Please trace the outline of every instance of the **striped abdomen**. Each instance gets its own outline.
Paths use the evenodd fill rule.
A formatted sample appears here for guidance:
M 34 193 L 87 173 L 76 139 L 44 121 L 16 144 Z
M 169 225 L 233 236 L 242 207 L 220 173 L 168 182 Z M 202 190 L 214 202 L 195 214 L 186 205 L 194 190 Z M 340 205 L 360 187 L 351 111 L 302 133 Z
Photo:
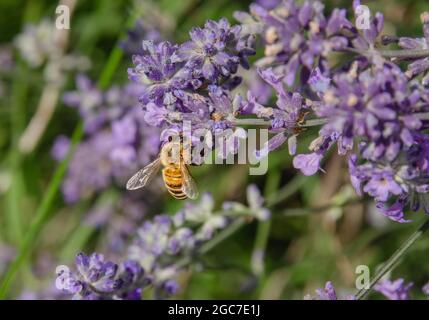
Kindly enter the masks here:
M 177 199 L 182 200 L 186 199 L 187 197 L 185 193 L 182 190 L 183 179 L 181 170 L 179 166 L 178 166 L 172 165 L 174 166 L 170 166 L 163 168 L 162 173 L 163 179 L 167 188 L 167 189 L 172 196 Z

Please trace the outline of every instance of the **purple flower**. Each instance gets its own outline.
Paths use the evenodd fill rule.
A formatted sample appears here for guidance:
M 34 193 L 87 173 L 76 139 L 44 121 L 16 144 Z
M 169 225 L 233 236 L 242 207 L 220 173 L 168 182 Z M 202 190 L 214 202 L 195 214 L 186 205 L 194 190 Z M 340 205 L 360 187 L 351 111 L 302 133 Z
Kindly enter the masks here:
M 265 42 L 265 57 L 257 62 L 261 67 L 275 62 L 279 65 L 276 69 L 280 72 L 282 79 L 288 86 L 292 86 L 301 67 L 302 67 L 301 77 L 302 82 L 306 83 L 311 70 L 318 66 L 324 72 L 328 69 L 327 58 L 329 53 L 335 50 L 340 50 L 351 45 L 350 41 L 345 35 L 345 30 L 354 37 L 356 32 L 351 23 L 347 20 L 345 10 L 335 9 L 328 19 L 323 13 L 324 5 L 319 1 L 306 1 L 300 6 L 293 0 L 282 1 L 276 8 L 262 6 L 255 3 L 251 5 L 250 11 L 254 19 L 245 14 L 236 14 L 236 18 L 242 22 L 246 30 L 257 30 L 263 34 Z M 258 23 L 262 24 L 262 28 L 253 26 Z
M 197 241 L 205 241 L 210 239 L 218 230 L 222 229 L 227 226 L 228 220 L 225 216 L 221 215 L 214 214 L 214 200 L 210 193 L 204 193 L 201 197 L 200 203 L 194 204 L 186 204 L 183 214 L 184 214 L 184 221 L 194 224 L 197 223 L 202 226 L 196 231 L 194 236 Z
M 404 279 L 398 279 L 394 281 L 388 280 L 383 280 L 378 283 L 374 286 L 374 289 L 382 294 L 390 300 L 410 300 L 409 292 L 413 285 L 413 283 L 405 283 Z
M 262 221 L 270 219 L 271 213 L 269 209 L 264 206 L 265 200 L 257 186 L 251 183 L 246 190 L 246 194 L 248 206 L 246 206 L 240 203 L 228 201 L 223 203 L 223 210 L 228 211 L 238 211 L 236 212 L 245 211 L 249 211 L 250 216 L 254 217 L 257 219 Z
M 208 21 L 203 29 L 196 29 L 191 32 L 192 40 L 179 47 L 168 42 L 162 42 L 156 45 L 149 41 L 143 43 L 144 50 L 142 54 L 134 56 L 135 68 L 129 70 L 130 79 L 138 83 L 144 83 L 146 87 L 138 99 L 143 107 L 143 117 L 148 124 L 174 131 L 178 134 L 183 134 L 183 124 L 189 122 L 192 127 L 191 132 L 192 138 L 197 130 L 204 130 L 213 133 L 222 129 L 232 128 L 235 116 L 241 112 L 238 95 L 236 99 L 231 98 L 230 91 L 241 82 L 241 78 L 232 76 L 237 70 L 239 63 L 244 61 L 249 52 L 241 36 L 239 27 L 230 27 L 228 22 L 223 19 L 218 22 Z M 191 139 L 192 144 L 200 139 Z M 234 145 L 233 151 L 238 148 Z
M 81 253 L 77 255 L 76 260 L 77 273 L 73 273 L 66 268 L 57 268 L 61 271 L 57 275 L 57 281 L 60 285 L 61 289 L 70 294 L 73 294 L 75 299 L 95 299 L 99 298 L 104 294 L 110 294 L 116 291 L 120 287 L 120 282 L 116 278 L 118 267 L 117 265 L 109 261 L 105 261 L 103 256 L 98 254 L 93 254 L 90 256 Z M 100 295 L 94 293 L 98 291 Z
M 6 45 L 2 45 L 1 47 L 0 45 L 0 76 L 8 75 L 13 70 L 15 63 L 13 57 L 12 49 L 10 46 Z
M 61 135 L 57 137 L 51 150 L 51 154 L 54 160 L 59 161 L 63 160 L 67 154 L 69 150 L 70 146 L 70 139 L 65 136 Z
M 247 187 L 247 201 L 249 205 L 250 209 L 253 213 L 254 216 L 261 220 L 267 220 L 271 217 L 271 213 L 268 209 L 263 207 L 263 205 L 265 201 L 259 190 L 256 185 L 252 184 Z
M 172 254 L 176 254 L 183 250 L 188 250 L 192 249 L 195 245 L 195 242 L 194 235 L 193 231 L 189 228 L 184 227 L 179 229 L 173 234 L 169 240 L 168 246 L 170 251 Z
M 383 214 L 396 221 L 405 222 L 402 211 L 409 205 L 414 211 L 421 207 L 425 208 L 425 200 L 419 190 L 424 190 L 428 180 L 426 160 L 428 135 L 422 133 L 422 128 L 427 126 L 427 121 L 419 119 L 416 114 L 427 109 L 425 103 L 426 89 L 415 83 L 409 83 L 407 78 L 399 68 L 389 63 L 361 70 L 361 66 L 355 62 L 347 72 L 338 73 L 323 94 L 323 102 L 314 106 L 317 115 L 329 119 L 320 132 L 322 140 L 329 136 L 334 138 L 330 140 L 337 143 L 339 154 L 344 155 L 354 148 L 354 141 L 359 141 L 359 155 L 355 155 L 350 158 L 349 165 L 352 183 L 359 194 L 367 193 L 378 201 L 377 206 Z
M 243 78 L 243 83 L 248 89 L 252 96 L 255 97 L 256 101 L 262 104 L 268 103 L 273 93 L 270 85 L 260 77 L 257 71 L 253 69 L 251 69 L 244 73 Z M 242 114 L 245 113 L 243 109 Z
M 141 43 L 145 40 L 150 40 L 156 42 L 161 40 L 162 38 L 160 30 L 154 24 L 152 21 L 146 21 L 150 19 L 138 19 L 134 25 L 131 29 L 127 30 L 127 36 L 125 40 L 121 41 L 120 46 L 127 54 L 131 55 L 138 54 L 142 54 L 142 48 Z
M 315 68 L 317 69 L 312 70 L 308 82 L 314 92 L 318 93 L 324 93 L 329 87 L 331 80 L 323 75 L 322 74 L 319 68 Z
M 281 3 L 281 0 L 256 0 L 255 2 L 261 6 L 269 10 L 273 9 Z
M 353 186 L 356 192 L 359 196 L 363 196 L 361 179 L 359 175 L 359 171 L 357 166 L 358 156 L 354 154 L 353 154 L 349 156 L 348 163 L 350 177 L 352 186 Z
M 390 206 L 384 203 L 380 202 L 377 203 L 376 206 L 382 214 L 394 221 L 402 223 L 410 222 L 412 220 L 406 220 L 404 217 L 404 210 L 407 203 L 404 199 L 398 198 L 394 204 L 390 205 Z
M 4 273 L 3 272 L 11 261 L 14 259 L 15 255 L 15 249 L 2 243 L 0 243 L 0 272 Z
M 72 203 L 77 201 L 82 198 L 87 198 L 99 190 L 107 187 L 111 182 L 111 176 L 112 164 L 109 159 L 112 146 L 112 140 L 110 134 L 106 132 L 102 132 L 88 140 L 83 142 L 77 147 L 69 166 L 67 176 L 62 186 L 62 190 L 66 201 Z
M 118 269 L 117 265 L 109 261 L 105 261 L 103 255 L 97 254 L 93 254 L 89 257 L 82 253 L 81 253 L 76 256 L 76 264 L 79 274 L 82 278 L 82 283 L 91 286 L 96 290 L 105 293 L 110 293 L 116 290 L 119 286 L 119 282 L 115 279 Z
M 261 159 L 265 157 L 271 152 L 277 149 L 283 145 L 286 142 L 287 138 L 284 133 L 285 132 L 280 132 L 265 143 L 262 149 L 258 150 L 255 151 L 255 154 L 256 158 Z
M 191 40 L 181 45 L 178 50 L 175 57 L 175 61 L 181 61 L 186 62 L 185 67 L 192 72 L 193 78 L 198 79 L 203 83 L 205 79 L 212 84 L 219 76 L 229 77 L 232 74 L 236 74 L 239 63 L 244 66 L 248 66 L 246 57 L 254 54 L 252 37 L 241 38 L 240 33 L 240 26 L 231 27 L 229 23 L 226 19 L 222 19 L 217 22 L 210 20 L 206 22 L 204 28 L 194 28 L 190 33 Z
M 372 175 L 369 180 L 367 184 L 365 185 L 363 190 L 376 199 L 383 202 L 387 201 L 390 195 L 400 195 L 403 191 L 401 187 L 393 178 L 392 173 L 383 171 Z
M 152 102 L 159 106 L 166 105 L 173 107 L 177 101 L 182 99 L 185 94 L 183 90 L 190 84 L 190 74 L 187 70 L 183 68 L 183 63 L 178 62 L 175 58 L 178 46 L 166 41 L 155 44 L 151 41 L 143 41 L 143 54 L 133 56 L 133 62 L 135 67 L 128 70 L 129 78 L 134 82 L 147 85 L 139 99 L 142 104 L 145 105 Z
M 77 91 L 66 92 L 63 97 L 64 103 L 69 106 L 78 108 L 79 112 L 85 123 L 85 130 L 90 133 L 95 131 L 103 124 L 105 116 L 104 112 L 99 112 L 98 108 L 103 104 L 103 97 L 101 91 L 92 83 L 90 79 L 83 75 L 78 75 L 76 78 Z
M 423 31 L 424 37 L 420 38 L 400 37 L 398 41 L 399 46 L 404 49 L 413 50 L 424 50 L 429 48 L 429 12 L 425 12 L 421 14 L 421 19 L 423 26 Z M 429 71 L 429 58 L 424 58 L 416 59 L 409 64 L 408 68 L 406 73 L 408 77 L 412 78 L 421 74 L 425 74 L 422 81 L 424 85 L 429 85 L 429 73 L 426 72 Z
M 169 237 L 171 230 L 171 222 L 168 216 L 163 215 L 159 215 L 155 217 L 154 221 L 146 221 L 143 225 L 137 232 L 138 236 L 135 240 L 133 244 L 129 249 L 129 257 L 133 260 L 138 261 L 145 270 L 152 271 L 154 267 L 155 269 L 157 257 L 163 254 L 168 249 L 169 241 Z
M 317 289 L 316 292 L 316 296 L 314 297 L 307 295 L 303 298 L 306 300 L 355 300 L 355 297 L 350 295 L 345 298 L 338 298 L 334 287 L 332 283 L 333 282 L 328 281 L 323 289 Z
M 168 296 L 170 296 L 174 295 L 178 292 L 179 288 L 177 281 L 173 280 L 168 280 L 163 284 L 162 288 Z
M 180 289 L 176 280 L 182 267 L 179 262 L 182 258 L 192 256 L 203 243 L 211 239 L 217 231 L 227 226 L 235 212 L 254 211 L 252 215 L 265 220 L 268 216 L 268 211 L 263 208 L 263 199 L 256 187 L 252 186 L 248 188 L 248 196 L 249 208 L 237 203 L 224 204 L 225 212 L 215 211 L 213 198 L 208 194 L 204 194 L 200 202 L 196 204 L 187 203 L 184 209 L 173 215 L 157 215 L 151 220 L 146 220 L 137 231 L 137 235 L 128 247 L 128 252 L 123 263 L 117 264 L 107 260 L 103 255 L 95 253 L 89 256 L 80 253 L 76 259 L 76 271 L 64 266 L 57 267 L 57 278 L 56 285 L 58 289 L 76 299 L 141 299 L 142 290 L 151 284 L 155 298 L 164 298 L 175 294 Z M 122 214 L 130 214 L 136 219 L 139 213 L 132 209 L 126 209 L 133 199 L 122 199 L 120 203 L 116 200 L 111 203 L 123 210 Z M 108 212 L 104 218 L 98 219 L 95 223 L 104 224 L 106 218 L 108 222 L 107 227 L 118 225 L 114 213 Z M 108 205 L 101 202 L 99 210 L 111 211 Z M 123 252 L 127 245 L 121 247 L 119 259 L 124 259 Z M 125 233 L 130 234 L 135 231 L 131 229 L 121 229 Z
M 323 157 L 323 155 L 316 152 L 314 152 L 310 154 L 301 154 L 294 157 L 293 161 L 293 165 L 296 169 L 300 169 L 303 174 L 307 176 L 310 176 L 315 174 L 320 168 L 320 162 Z
M 383 157 L 388 157 L 390 161 L 396 158 L 399 145 L 411 145 L 413 139 L 410 135 L 410 130 L 416 130 L 409 127 L 410 122 L 401 120 L 401 114 L 412 116 L 413 110 L 407 106 L 414 104 L 415 95 L 407 92 L 407 80 L 399 70 L 395 68 L 385 67 L 384 72 L 378 71 L 372 72 L 368 70 L 362 73 L 356 78 L 351 72 L 338 75 L 334 77 L 334 88 L 325 91 L 323 99 L 324 103 L 316 111 L 319 116 L 327 117 L 331 120 L 325 125 L 323 130 L 330 131 L 335 131 L 341 134 L 341 143 L 338 150 L 350 150 L 353 144 L 348 141 L 353 141 L 353 136 L 359 135 L 364 136 L 369 141 L 362 153 L 367 159 L 377 160 Z M 399 96 L 400 91 L 403 95 Z M 390 87 L 390 90 L 385 90 Z
M 144 277 L 144 271 L 135 261 L 126 261 L 120 266 L 110 261 L 106 261 L 103 255 L 95 253 L 89 256 L 81 253 L 76 256 L 76 272 L 70 271 L 67 267 L 61 266 L 57 268 L 58 271 L 56 284 L 58 289 L 72 295 L 74 299 L 96 300 L 103 299 L 139 299 L 138 294 L 141 288 L 150 283 L 148 279 Z
M 268 117 L 272 117 L 272 129 L 277 130 L 281 128 L 290 129 L 288 130 L 295 128 L 300 117 L 302 109 L 306 108 L 303 97 L 297 92 L 288 92 L 286 91 L 280 78 L 276 75 L 272 69 L 268 69 L 264 70 L 259 70 L 261 77 L 274 88 L 277 94 L 276 109 L 255 110 L 258 116 L 267 118 Z
M 96 126 L 89 122 L 88 113 L 81 114 L 84 120 L 88 124 L 85 138 L 77 147 L 76 151 L 71 160 L 67 175 L 62 187 L 63 193 L 67 202 L 75 202 L 82 198 L 87 198 L 104 189 L 115 182 L 123 184 L 136 170 L 150 162 L 159 152 L 159 129 L 146 126 L 143 114 L 137 104 L 138 96 L 142 93 L 143 87 L 138 84 L 129 84 L 122 87 L 112 87 L 103 92 L 94 89 L 99 97 L 96 101 L 91 99 L 86 100 L 86 88 L 91 87 L 88 78 L 81 77 L 79 81 L 83 81 L 87 86 L 78 83 L 78 91 L 66 94 L 70 101 L 76 98 L 75 105 L 81 108 L 89 103 L 91 112 L 91 119 L 100 119 Z M 55 158 L 59 160 L 67 147 L 67 143 L 61 136 L 56 143 L 52 151 Z

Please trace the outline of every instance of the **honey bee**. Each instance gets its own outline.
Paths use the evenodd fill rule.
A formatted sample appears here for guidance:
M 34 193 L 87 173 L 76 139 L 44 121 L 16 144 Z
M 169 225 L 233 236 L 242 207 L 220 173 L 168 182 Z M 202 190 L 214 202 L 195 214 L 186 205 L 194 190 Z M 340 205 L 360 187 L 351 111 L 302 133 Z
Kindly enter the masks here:
M 128 181 L 126 186 L 127 190 L 134 190 L 142 188 L 154 177 L 159 170 L 161 166 L 163 166 L 162 175 L 165 185 L 169 193 L 175 198 L 180 200 L 184 200 L 188 198 L 195 199 L 198 197 L 198 188 L 189 171 L 184 159 L 185 152 L 180 142 L 168 142 L 162 147 L 158 158 L 139 171 L 132 177 Z

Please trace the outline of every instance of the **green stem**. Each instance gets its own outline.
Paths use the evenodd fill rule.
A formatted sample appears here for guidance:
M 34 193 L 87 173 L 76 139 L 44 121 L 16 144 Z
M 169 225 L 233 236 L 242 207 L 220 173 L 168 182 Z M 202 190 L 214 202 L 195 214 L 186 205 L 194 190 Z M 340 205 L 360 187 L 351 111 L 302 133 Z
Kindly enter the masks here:
M 321 118 L 319 119 L 311 119 L 304 122 L 300 127 L 307 127 L 320 126 L 326 124 L 328 120 L 325 118 Z
M 232 223 L 225 229 L 212 239 L 201 246 L 197 253 L 201 255 L 205 254 L 210 251 L 214 248 L 219 244 L 228 238 L 240 229 L 246 224 L 246 218 L 242 217 L 237 219 Z
M 194 254 L 194 256 L 198 256 L 206 254 L 222 242 L 228 238 L 240 229 L 246 224 L 246 217 L 239 217 L 227 227 L 210 240 L 200 247 Z M 193 261 L 192 257 L 184 257 L 175 264 L 175 268 L 179 269 L 184 267 L 188 265 Z
M 422 58 L 429 57 L 429 49 L 424 49 L 410 50 L 406 49 L 402 50 L 383 50 L 372 49 L 373 52 L 377 52 L 382 56 L 386 58 L 390 58 L 413 59 L 417 59 Z M 371 50 L 367 51 L 363 51 L 358 49 L 352 48 L 345 48 L 344 51 L 353 53 L 364 56 L 371 53 Z
M 269 126 L 271 125 L 271 121 L 257 118 L 241 118 L 239 119 L 235 119 L 232 121 L 234 125 L 239 126 Z M 324 118 L 319 118 L 321 119 L 311 119 L 306 121 L 302 124 L 298 125 L 298 127 L 306 127 L 319 126 L 325 124 L 328 120 Z
M 12 106 L 13 112 L 11 112 L 12 132 L 10 159 L 9 158 L 10 164 L 12 180 L 7 196 L 6 205 L 7 203 L 6 215 L 8 228 L 7 229 L 11 242 L 18 246 L 21 241 L 23 233 L 22 221 L 21 220 L 22 215 L 21 208 L 21 204 L 23 197 L 23 190 L 24 186 L 21 166 L 22 164 L 22 157 L 18 149 L 18 142 L 25 123 L 25 107 L 28 89 L 28 82 L 20 77 L 24 69 L 23 63 L 19 60 L 15 73 L 10 104 Z
M 272 121 L 263 119 L 256 118 L 252 118 L 246 119 L 247 118 L 243 118 L 239 119 L 235 119 L 233 120 L 233 124 L 237 126 L 270 126 Z M 320 126 L 326 124 L 328 120 L 327 118 L 319 118 L 315 119 L 310 119 L 299 125 L 297 126 L 300 127 L 307 127 Z M 423 120 L 429 120 L 429 113 L 427 112 L 423 112 L 421 113 L 414 113 L 413 115 L 417 117 L 418 119 Z
M 336 208 L 344 207 L 350 205 L 362 203 L 364 203 L 364 199 L 358 199 L 354 198 L 339 204 L 337 203 L 332 203 L 322 206 L 317 207 L 297 208 L 292 208 L 284 210 L 280 215 L 275 216 L 279 218 L 284 217 L 295 217 L 306 216 L 310 214 L 317 213 Z
M 267 207 L 272 207 L 285 200 L 291 196 L 299 190 L 304 184 L 306 180 L 306 177 L 301 175 L 297 175 L 285 186 L 277 192 L 266 198 L 267 202 Z
M 378 271 L 374 277 L 370 280 L 369 288 L 364 288 L 360 290 L 356 293 L 356 299 L 360 300 L 365 299 L 372 290 L 374 286 L 381 278 L 395 267 L 401 258 L 405 257 L 404 256 L 415 242 L 429 229 L 429 218 L 399 247 L 396 251 L 383 265 Z
M 234 222 L 233 222 L 226 228 L 220 232 L 210 240 L 203 245 L 191 256 L 185 257 L 180 260 L 175 264 L 175 268 L 179 269 L 184 267 L 192 263 L 194 256 L 199 256 L 207 253 L 232 235 L 243 227 L 247 222 L 246 217 L 240 217 L 240 215 L 244 215 L 247 212 L 243 211 L 240 211 L 235 214 L 230 213 L 231 216 L 238 216 Z M 293 180 L 284 188 L 279 192 L 279 196 L 272 197 L 272 199 L 269 203 L 267 200 L 267 207 L 275 206 L 274 205 L 292 195 L 299 190 L 300 186 L 302 185 L 300 177 L 298 177 Z M 266 193 L 272 192 L 271 188 L 276 189 L 273 187 L 278 185 L 280 177 L 276 177 L 271 179 L 270 187 L 266 189 Z
M 379 53 L 383 56 L 387 58 L 404 58 L 415 59 L 429 57 L 429 49 L 423 49 L 421 50 L 378 50 Z
M 112 50 L 109 56 L 106 64 L 100 75 L 98 82 L 97 82 L 99 89 L 103 90 L 107 88 L 111 82 L 112 79 L 117 68 L 121 61 L 123 56 L 123 52 L 117 44 L 115 44 L 115 46 Z M 120 38 L 124 37 L 123 36 L 122 34 Z
M 271 121 L 270 120 L 258 119 L 234 119 L 233 123 L 237 126 L 263 126 L 267 127 L 271 125 Z M 321 118 L 317 119 L 311 119 L 306 121 L 302 124 L 298 125 L 298 127 L 304 127 L 302 128 L 310 127 L 314 127 L 321 126 L 328 122 L 328 119 L 324 118 Z M 421 120 L 429 120 L 429 112 L 420 112 L 412 114 Z

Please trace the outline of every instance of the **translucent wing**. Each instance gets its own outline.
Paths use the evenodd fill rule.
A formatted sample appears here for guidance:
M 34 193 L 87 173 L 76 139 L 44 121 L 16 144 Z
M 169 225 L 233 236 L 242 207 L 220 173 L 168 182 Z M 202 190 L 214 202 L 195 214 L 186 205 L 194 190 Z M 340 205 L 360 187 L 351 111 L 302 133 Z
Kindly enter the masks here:
M 135 190 L 141 188 L 142 188 L 153 178 L 158 171 L 161 163 L 160 158 L 158 158 L 139 171 L 132 177 L 131 177 L 127 183 L 126 188 L 128 190 Z
M 182 191 L 186 194 L 188 198 L 192 199 L 196 199 L 197 198 L 199 194 L 197 186 L 188 169 L 186 165 L 182 163 L 181 167 L 182 177 L 183 178 Z

